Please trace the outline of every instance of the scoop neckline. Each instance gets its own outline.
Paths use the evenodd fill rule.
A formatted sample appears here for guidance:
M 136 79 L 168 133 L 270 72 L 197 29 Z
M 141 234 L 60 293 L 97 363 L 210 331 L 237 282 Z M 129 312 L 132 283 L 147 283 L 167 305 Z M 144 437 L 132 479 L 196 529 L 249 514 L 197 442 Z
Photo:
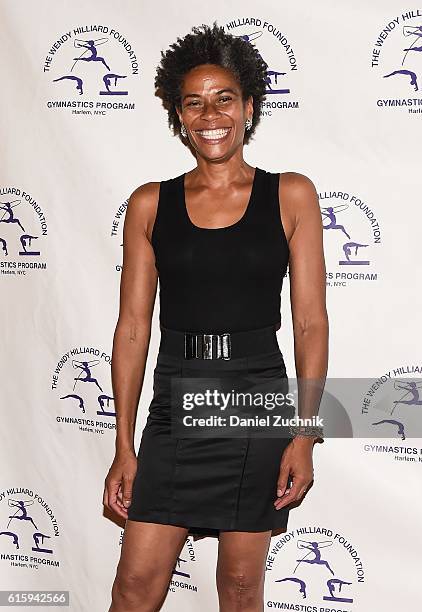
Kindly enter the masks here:
M 189 215 L 186 204 L 185 189 L 185 182 L 186 172 L 181 175 L 180 186 L 181 184 L 181 199 L 184 216 L 191 227 L 200 232 L 212 232 L 230 230 L 242 224 L 246 219 L 250 211 L 252 202 L 255 196 L 258 174 L 260 170 L 257 166 L 255 169 L 250 195 L 245 210 L 240 218 L 232 224 L 227 226 L 217 228 L 201 227 L 193 223 Z

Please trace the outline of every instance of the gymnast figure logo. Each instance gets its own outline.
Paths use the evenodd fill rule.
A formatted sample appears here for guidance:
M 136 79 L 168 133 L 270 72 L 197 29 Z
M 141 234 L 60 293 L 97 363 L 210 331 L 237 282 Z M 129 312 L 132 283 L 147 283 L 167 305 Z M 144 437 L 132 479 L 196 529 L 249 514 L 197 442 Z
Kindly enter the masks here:
M 366 259 L 358 259 L 358 250 L 367 247 L 370 245 L 359 242 L 353 241 L 343 225 L 337 222 L 337 214 L 347 209 L 349 205 L 345 204 L 342 204 L 335 207 L 327 207 L 321 208 L 321 212 L 323 220 L 328 220 L 328 224 L 322 226 L 324 230 L 333 230 L 345 235 L 348 239 L 348 241 L 344 242 L 342 247 L 345 259 L 338 261 L 339 265 L 347 266 L 350 265 L 369 265 L 370 261 Z
M 285 76 L 287 73 L 268 69 L 266 72 L 267 77 L 266 79 L 267 85 L 266 94 L 286 94 L 290 93 L 290 88 L 278 88 L 278 77 L 281 76 Z M 253 41 L 261 37 L 263 33 L 262 31 L 258 31 L 250 34 L 246 34 L 235 36 L 249 42 L 256 48 L 256 46 Z M 269 65 L 258 51 L 258 54 L 268 68 Z M 274 87 L 277 87 L 275 90 Z
M 392 415 L 398 404 L 401 404 L 411 406 L 422 406 L 422 401 L 419 390 L 422 382 L 418 382 L 410 380 L 399 380 L 394 382 L 394 388 L 405 392 L 401 399 L 393 401 L 393 407 L 391 413 Z
M 25 233 L 25 229 L 19 217 L 15 216 L 14 208 L 21 204 L 21 198 L 10 202 L 4 202 L 0 203 L 0 211 L 3 211 L 0 217 L 0 224 L 4 224 L 17 227 L 19 227 L 22 233 L 21 234 L 19 240 L 21 248 L 18 252 L 19 255 L 24 256 L 40 256 L 40 251 L 29 249 L 32 245 L 32 240 L 38 239 L 38 236 L 31 234 Z M 0 235 L 0 248 L 5 256 L 9 255 L 7 240 Z
M 414 36 L 414 40 L 408 46 L 403 49 L 404 53 L 401 64 L 402 67 L 387 74 L 383 75 L 383 78 L 387 78 L 399 75 L 406 76 L 409 86 L 413 88 L 414 91 L 419 91 L 418 78 L 416 72 L 403 67 L 408 57 L 413 58 L 415 54 L 422 52 L 422 26 L 403 26 L 403 36 L 408 38 Z
M 97 397 L 99 408 L 96 412 L 97 415 L 104 417 L 116 417 L 116 412 L 110 409 L 110 402 L 115 400 L 112 396 L 105 394 L 97 378 L 94 377 L 91 370 L 100 363 L 100 360 L 84 361 L 72 360 L 72 365 L 74 369 L 80 370 L 80 372 L 74 379 L 73 391 L 75 391 L 76 385 L 79 383 L 85 383 L 90 386 L 97 388 L 100 392 Z M 86 413 L 85 402 L 84 398 L 80 394 L 73 392 L 60 397 L 61 400 L 71 399 L 76 403 L 81 412 L 84 414 Z
M 335 573 L 327 560 L 322 557 L 321 549 L 332 546 L 333 542 L 330 540 L 320 542 L 314 541 L 298 540 L 297 547 L 301 550 L 307 550 L 303 557 L 296 559 L 297 564 L 293 572 L 294 575 L 298 568 L 304 566 L 300 564 L 307 564 L 311 566 L 325 567 L 333 577 L 326 580 L 326 584 L 329 594 L 322 596 L 324 601 L 348 603 L 353 603 L 353 598 L 342 596 L 342 589 L 345 585 L 349 586 L 353 583 L 334 577 Z M 297 585 L 303 599 L 308 598 L 306 581 L 296 576 L 289 576 L 281 579 L 275 580 L 276 583 L 289 582 Z
M 13 520 L 14 524 L 18 521 L 26 522 L 31 524 L 35 530 L 32 535 L 34 542 L 34 546 L 30 547 L 33 552 L 52 554 L 54 550 L 44 547 L 44 539 L 52 537 L 39 531 L 37 526 L 33 518 L 28 512 L 27 507 L 33 504 L 34 500 L 8 499 L 8 503 L 9 507 L 16 508 L 15 513 L 8 516 L 9 520 L 5 530 L 0 532 L 0 537 L 4 536 L 10 540 L 17 550 L 20 550 L 19 536 L 17 532 L 9 530 L 9 526 Z
M 80 62 L 85 62 L 93 66 L 100 65 L 107 71 L 101 77 L 105 88 L 99 91 L 99 95 L 107 96 L 124 95 L 128 95 L 128 91 L 117 89 L 118 80 L 127 78 L 127 75 L 111 72 L 111 68 L 104 57 L 98 54 L 97 46 L 107 43 L 109 39 L 104 37 L 95 40 L 91 39 L 87 40 L 79 39 L 74 39 L 74 47 L 78 49 L 83 49 L 79 56 L 72 58 L 75 61 L 68 72 L 73 73 L 75 66 L 79 66 Z M 54 79 L 53 82 L 68 80 L 75 82 L 75 88 L 79 93 L 79 95 L 83 95 L 83 79 L 79 76 L 72 74 L 67 74 Z
M 389 412 L 389 416 L 393 417 L 394 413 L 399 406 L 412 406 L 418 407 L 422 406 L 422 400 L 420 392 L 422 381 L 417 381 L 406 379 L 402 380 L 395 380 L 392 387 L 396 392 L 400 392 L 400 398 L 392 401 L 389 394 L 381 399 L 376 405 L 378 409 Z M 371 423 L 375 426 L 385 424 L 391 425 L 396 430 L 397 434 L 402 440 L 406 439 L 405 423 L 394 415 L 394 418 L 387 418 Z
M 375 426 L 385 424 L 391 425 L 396 429 L 397 433 L 397 435 L 401 437 L 402 441 L 406 439 L 405 429 L 404 424 L 396 419 L 382 419 L 379 421 L 374 422 L 371 424 Z

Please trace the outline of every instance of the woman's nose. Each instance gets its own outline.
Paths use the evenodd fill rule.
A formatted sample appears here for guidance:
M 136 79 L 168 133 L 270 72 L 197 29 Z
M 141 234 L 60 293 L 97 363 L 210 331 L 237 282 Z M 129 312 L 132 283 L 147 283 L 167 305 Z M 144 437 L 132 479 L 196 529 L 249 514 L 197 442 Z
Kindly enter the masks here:
M 213 103 L 205 103 L 202 111 L 201 116 L 209 120 L 215 118 L 219 116 L 219 112 Z

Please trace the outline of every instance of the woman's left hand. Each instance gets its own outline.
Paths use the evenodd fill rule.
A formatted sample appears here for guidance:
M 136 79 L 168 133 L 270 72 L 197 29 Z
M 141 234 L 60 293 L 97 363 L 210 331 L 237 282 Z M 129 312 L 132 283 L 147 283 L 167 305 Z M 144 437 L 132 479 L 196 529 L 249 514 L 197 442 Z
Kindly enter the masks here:
M 296 436 L 286 448 L 283 454 L 280 465 L 279 477 L 277 483 L 277 498 L 274 502 L 274 506 L 278 510 L 287 505 L 302 498 L 313 479 L 313 462 L 312 455 L 314 440 L 315 439 L 303 436 Z M 289 475 L 292 475 L 292 486 L 287 488 Z

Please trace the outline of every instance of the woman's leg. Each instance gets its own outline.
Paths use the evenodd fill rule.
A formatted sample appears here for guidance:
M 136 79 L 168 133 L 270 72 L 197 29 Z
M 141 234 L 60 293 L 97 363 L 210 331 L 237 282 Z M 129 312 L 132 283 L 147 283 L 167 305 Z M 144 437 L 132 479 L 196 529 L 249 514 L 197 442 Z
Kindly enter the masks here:
M 187 537 L 188 529 L 183 527 L 127 520 L 123 540 L 121 554 L 112 590 L 112 604 L 108 612 L 154 612 L 160 608 L 166 596 L 168 587 L 176 561 L 183 547 Z
M 216 577 L 220 608 L 220 612 L 235 612 L 239 611 L 260 612 L 264 610 L 263 602 L 266 559 L 271 537 L 271 531 L 261 532 L 251 532 L 221 531 L 219 537 L 218 555 Z

